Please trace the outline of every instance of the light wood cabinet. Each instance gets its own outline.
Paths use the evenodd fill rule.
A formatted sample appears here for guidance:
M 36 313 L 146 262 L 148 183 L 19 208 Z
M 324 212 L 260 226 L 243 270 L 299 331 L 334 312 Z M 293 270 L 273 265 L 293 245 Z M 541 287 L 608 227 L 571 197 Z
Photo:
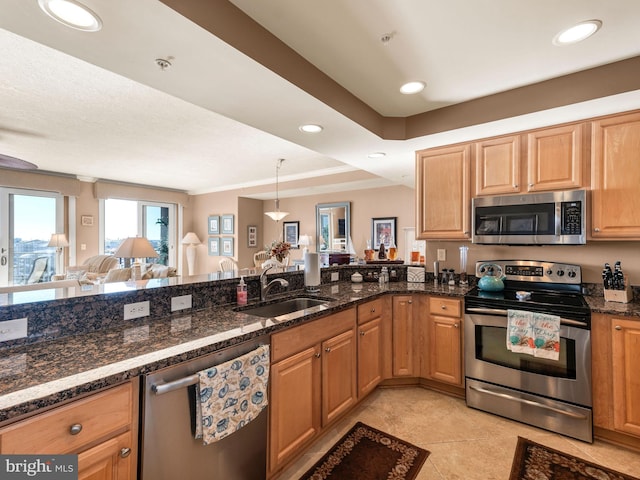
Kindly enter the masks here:
M 382 350 L 382 341 L 383 303 L 382 299 L 378 299 L 359 305 L 357 309 L 358 319 L 358 325 L 357 332 L 358 336 L 357 369 L 357 378 L 358 398 L 363 398 L 369 393 L 382 381 L 383 375 Z
M 271 341 L 270 406 L 269 429 L 269 474 L 277 472 L 321 431 L 325 426 L 356 404 L 356 309 L 352 308 L 318 320 L 272 334 Z
M 640 363 L 640 320 L 601 314 L 593 314 L 592 319 L 592 372 L 594 427 L 640 437 L 640 381 L 638 380 L 637 367 Z
M 471 148 L 469 144 L 424 150 L 416 152 L 416 235 L 418 239 L 468 239 L 470 235 L 470 172 Z
M 590 238 L 594 240 L 640 240 L 640 196 L 637 189 L 640 184 L 640 112 L 603 118 L 592 122 L 592 155 L 591 170 L 592 193 L 591 198 L 592 216 Z
M 127 480 L 136 478 L 137 464 L 137 425 L 138 385 L 133 381 L 92 395 L 8 426 L 0 430 L 0 454 L 78 454 L 78 478 L 82 480 Z
M 435 380 L 458 386 L 463 385 L 462 332 L 462 302 L 459 298 L 435 297 L 428 297 L 428 316 L 427 325 L 428 331 L 427 335 L 428 341 L 426 354 L 428 358 L 428 377 Z
M 414 297 L 411 295 L 394 295 L 392 301 L 392 371 L 393 377 L 419 377 L 419 328 L 414 316 Z
M 584 137 L 585 123 L 580 123 L 541 129 L 508 136 L 498 137 L 474 142 L 474 162 L 475 196 L 507 194 L 574 189 L 586 186 L 584 175 L 587 160 L 584 145 Z
M 516 193 L 521 190 L 521 177 L 520 134 L 474 142 L 475 196 Z

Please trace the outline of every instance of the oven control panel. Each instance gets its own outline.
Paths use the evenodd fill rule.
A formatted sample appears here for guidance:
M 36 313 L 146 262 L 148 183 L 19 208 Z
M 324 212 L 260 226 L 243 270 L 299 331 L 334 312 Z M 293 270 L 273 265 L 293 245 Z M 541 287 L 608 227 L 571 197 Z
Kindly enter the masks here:
M 540 261 L 518 260 L 487 260 L 476 262 L 476 277 L 480 278 L 491 271 L 491 274 L 496 275 L 496 270 L 501 271 L 507 280 L 527 281 L 549 283 L 581 284 L 581 267 L 577 265 Z

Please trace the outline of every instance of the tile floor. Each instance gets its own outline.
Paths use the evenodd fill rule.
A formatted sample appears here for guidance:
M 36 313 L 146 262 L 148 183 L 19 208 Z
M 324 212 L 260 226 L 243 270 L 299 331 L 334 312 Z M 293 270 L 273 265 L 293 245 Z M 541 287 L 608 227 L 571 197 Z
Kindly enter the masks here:
M 464 401 L 421 388 L 378 389 L 310 448 L 308 452 L 285 471 L 279 480 L 297 479 L 321 457 L 356 421 L 360 421 L 422 447 L 431 452 L 416 480 L 508 480 L 518 435 L 640 478 L 640 453 L 597 441 L 593 445 L 465 407 Z

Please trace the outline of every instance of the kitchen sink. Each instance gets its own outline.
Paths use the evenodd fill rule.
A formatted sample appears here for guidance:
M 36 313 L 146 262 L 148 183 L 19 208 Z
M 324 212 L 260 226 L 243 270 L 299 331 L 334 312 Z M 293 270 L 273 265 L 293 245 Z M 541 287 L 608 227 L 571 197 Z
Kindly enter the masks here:
M 277 301 L 270 301 L 269 303 L 237 308 L 235 310 L 243 313 L 268 318 L 286 316 L 289 318 L 294 318 L 311 313 L 324 310 L 328 308 L 328 303 L 333 299 L 310 297 L 296 297 L 284 299 Z

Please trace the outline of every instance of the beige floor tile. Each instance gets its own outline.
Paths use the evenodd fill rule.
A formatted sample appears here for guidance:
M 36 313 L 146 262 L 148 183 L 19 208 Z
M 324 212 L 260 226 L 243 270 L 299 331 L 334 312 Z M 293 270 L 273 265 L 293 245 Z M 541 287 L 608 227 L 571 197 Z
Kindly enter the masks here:
M 295 480 L 314 464 L 332 445 L 348 431 L 355 422 L 359 421 L 415 444 L 430 451 L 430 455 L 418 475 L 417 480 L 506 480 L 509 475 L 518 435 L 537 442 L 640 478 L 640 453 L 598 441 L 590 444 L 559 435 L 467 407 L 463 400 L 421 388 L 377 389 L 346 417 L 334 425 L 330 431 L 309 448 L 305 455 L 291 465 L 281 476 L 280 480 Z

